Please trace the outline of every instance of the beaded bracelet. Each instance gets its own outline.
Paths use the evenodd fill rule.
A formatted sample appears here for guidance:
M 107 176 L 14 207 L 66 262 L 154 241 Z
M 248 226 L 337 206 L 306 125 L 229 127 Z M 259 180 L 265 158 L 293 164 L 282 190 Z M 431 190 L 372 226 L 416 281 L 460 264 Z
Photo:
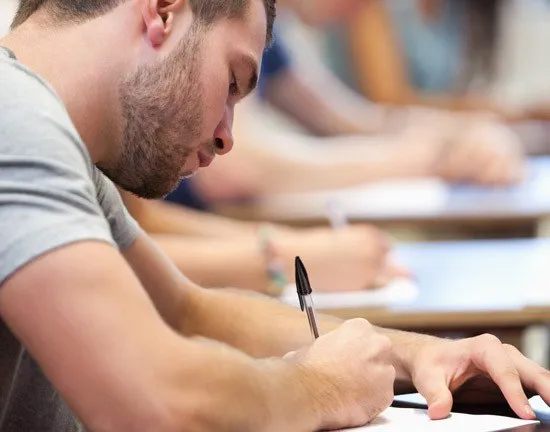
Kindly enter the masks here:
M 279 251 L 273 240 L 273 235 L 274 231 L 272 226 L 268 224 L 262 224 L 258 230 L 258 236 L 260 248 L 264 256 L 266 265 L 266 272 L 269 282 L 267 288 L 267 294 L 274 297 L 277 297 L 281 295 L 288 282 L 285 271 L 285 268 L 283 260 Z

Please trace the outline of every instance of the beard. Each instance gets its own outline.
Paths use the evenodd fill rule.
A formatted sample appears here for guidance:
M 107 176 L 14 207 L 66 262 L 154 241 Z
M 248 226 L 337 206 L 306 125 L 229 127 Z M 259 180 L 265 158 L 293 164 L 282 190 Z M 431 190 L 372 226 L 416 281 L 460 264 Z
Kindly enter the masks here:
M 123 120 L 123 129 L 120 153 L 116 162 L 107 166 L 98 166 L 113 182 L 122 188 L 140 197 L 149 199 L 162 197 L 174 189 L 182 178 L 191 176 L 193 172 L 182 172 L 186 161 L 196 148 L 203 127 L 204 111 L 200 81 L 201 59 L 201 45 L 198 28 L 192 28 L 189 34 L 165 60 L 157 64 L 141 66 L 135 73 L 124 80 L 120 86 L 120 96 Z

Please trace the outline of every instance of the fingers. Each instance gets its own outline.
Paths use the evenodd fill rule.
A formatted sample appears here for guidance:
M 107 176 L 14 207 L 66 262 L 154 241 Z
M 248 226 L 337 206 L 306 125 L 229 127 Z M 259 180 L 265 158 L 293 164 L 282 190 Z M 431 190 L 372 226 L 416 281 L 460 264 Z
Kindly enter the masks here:
M 374 282 L 375 287 L 383 287 L 388 285 L 393 280 L 397 278 L 410 278 L 412 275 L 410 271 L 406 267 L 396 264 L 388 259 L 384 264 Z
M 546 403 L 550 405 L 550 372 L 535 362 L 527 358 L 516 348 L 510 345 L 504 345 L 504 347 L 508 353 L 509 356 L 514 363 L 517 370 L 520 376 L 521 381 L 525 387 L 536 392 Z
M 535 415 L 530 406 L 522 386 L 519 373 L 504 347 L 499 340 L 499 339 L 492 335 L 484 335 L 470 340 L 474 344 L 472 361 L 482 371 L 487 372 L 492 379 L 499 387 L 510 406 L 519 417 L 525 419 L 534 419 Z
M 453 399 L 447 383 L 445 379 L 444 371 L 435 371 L 431 369 L 426 372 L 414 378 L 415 387 L 422 396 L 426 399 L 428 406 L 428 411 L 429 417 L 433 420 L 443 419 L 449 416 L 452 408 Z
M 400 264 L 394 262 L 390 260 L 387 265 L 387 271 L 393 280 L 393 278 L 411 278 L 413 275 L 410 269 Z

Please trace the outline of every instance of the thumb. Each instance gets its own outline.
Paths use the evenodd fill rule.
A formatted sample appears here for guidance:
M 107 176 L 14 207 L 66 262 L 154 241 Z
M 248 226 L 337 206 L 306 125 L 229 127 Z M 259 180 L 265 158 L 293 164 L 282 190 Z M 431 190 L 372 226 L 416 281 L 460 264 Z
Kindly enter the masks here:
M 433 420 L 443 419 L 449 416 L 452 408 L 453 400 L 452 395 L 444 379 L 444 376 L 436 377 L 431 373 L 420 379 L 416 379 L 415 385 L 418 391 L 427 401 L 429 417 Z

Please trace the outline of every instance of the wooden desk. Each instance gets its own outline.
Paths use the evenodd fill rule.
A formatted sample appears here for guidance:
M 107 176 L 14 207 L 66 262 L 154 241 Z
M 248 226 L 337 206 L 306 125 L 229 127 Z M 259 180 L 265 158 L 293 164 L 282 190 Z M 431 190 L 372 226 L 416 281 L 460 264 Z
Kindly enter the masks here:
M 531 240 L 500 240 L 432 243 L 416 244 L 398 247 L 396 253 L 398 259 L 412 270 L 419 288 L 419 296 L 409 303 L 390 307 L 373 309 L 368 307 L 331 310 L 331 314 L 344 318 L 363 317 L 380 326 L 441 334 L 447 332 L 460 332 L 466 336 L 490 331 L 504 338 L 499 332 L 506 332 L 516 337 L 528 326 L 550 322 L 550 240 L 535 239 Z M 521 346 L 517 341 L 506 338 L 508 342 Z
M 449 186 L 436 179 L 387 182 L 348 189 L 304 194 L 288 194 L 267 198 L 254 203 L 241 206 L 224 206 L 220 208 L 223 213 L 242 218 L 268 220 L 297 225 L 315 225 L 327 223 L 326 210 L 328 200 L 337 200 L 345 213 L 352 222 L 367 222 L 385 226 L 394 226 L 413 225 L 417 227 L 429 227 L 431 231 L 453 227 L 478 229 L 484 232 L 491 230 L 516 230 L 519 236 L 534 236 L 537 232 L 538 224 L 550 215 L 550 157 L 537 157 L 529 160 L 529 172 L 524 183 L 516 187 L 501 189 L 491 189 L 468 186 Z

